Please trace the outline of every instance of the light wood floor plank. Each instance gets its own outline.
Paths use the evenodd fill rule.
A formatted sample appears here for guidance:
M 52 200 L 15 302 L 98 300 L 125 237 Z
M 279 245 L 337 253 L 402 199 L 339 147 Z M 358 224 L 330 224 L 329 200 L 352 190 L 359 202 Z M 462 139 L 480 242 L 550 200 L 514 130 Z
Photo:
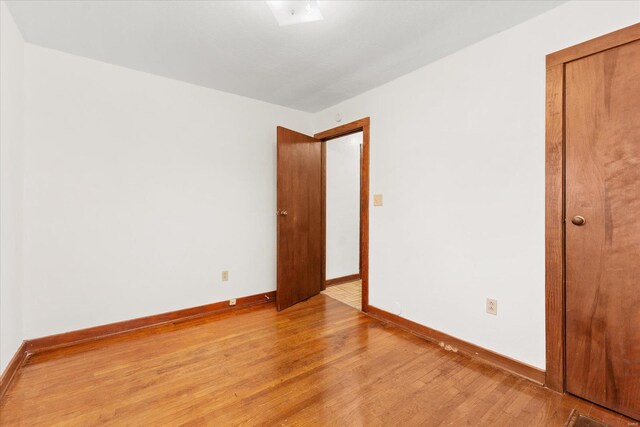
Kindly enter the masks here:
M 629 426 L 630 420 L 573 397 L 559 395 L 521 378 L 463 355 L 445 351 L 438 346 L 367 316 L 327 296 L 320 295 L 279 313 L 269 304 L 140 331 L 35 355 L 29 360 L 0 404 L 0 425 L 68 425 L 253 425 L 385 425 L 562 426 L 574 408 L 616 426 Z

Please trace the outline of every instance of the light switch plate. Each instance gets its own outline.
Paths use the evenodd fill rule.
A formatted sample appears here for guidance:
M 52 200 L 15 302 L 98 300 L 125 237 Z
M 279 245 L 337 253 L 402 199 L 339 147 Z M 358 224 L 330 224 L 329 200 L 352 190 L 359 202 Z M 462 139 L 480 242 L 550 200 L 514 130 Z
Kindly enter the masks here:
M 222 274 L 222 281 L 228 281 L 229 277 L 228 276 L 228 271 L 223 271 Z
M 374 194 L 373 198 L 373 202 L 374 206 L 382 206 L 383 204 L 383 195 L 381 194 Z

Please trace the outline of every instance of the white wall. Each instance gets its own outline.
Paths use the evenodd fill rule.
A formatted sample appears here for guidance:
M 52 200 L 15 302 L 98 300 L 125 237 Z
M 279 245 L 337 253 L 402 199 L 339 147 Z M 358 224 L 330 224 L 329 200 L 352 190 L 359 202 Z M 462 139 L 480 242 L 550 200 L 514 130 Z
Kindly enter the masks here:
M 5 3 L 0 1 L 0 372 L 4 369 L 15 353 L 22 340 L 21 286 L 22 194 L 23 136 L 23 62 L 24 42 Z
M 301 112 L 79 57 L 28 44 L 25 54 L 26 78 L 24 241 L 24 335 L 30 338 L 275 290 L 276 126 L 281 125 L 303 132 L 311 131 L 311 116 Z M 229 270 L 229 282 L 221 283 L 221 270 Z
M 30 45 L 25 45 L 24 137 L 22 132 L 22 40 L 2 4 L 2 261 L 1 291 L 3 367 L 21 340 L 275 289 L 275 127 L 280 124 L 305 133 L 337 126 L 332 117 L 339 111 L 347 121 L 371 115 L 371 194 L 384 193 L 385 207 L 371 207 L 370 299 L 371 304 L 530 364 L 544 367 L 544 54 L 638 22 L 640 18 L 640 2 L 571 2 L 392 82 L 313 116 L 300 112 Z M 483 313 L 486 296 L 500 300 L 497 318 Z M 230 282 L 220 283 L 220 270 L 230 270 Z
M 362 141 L 362 132 L 331 140 L 326 143 L 326 278 L 331 279 L 359 273 L 359 226 L 360 204 L 360 149 Z
M 316 131 L 333 127 L 336 113 L 341 113 L 344 122 L 371 116 L 371 194 L 383 193 L 385 206 L 370 208 L 370 304 L 529 364 L 544 368 L 545 358 L 544 325 L 544 160 L 545 54 L 636 23 L 640 18 L 640 2 L 570 2 L 387 84 L 317 114 Z M 485 314 L 485 298 L 498 298 L 498 317 Z

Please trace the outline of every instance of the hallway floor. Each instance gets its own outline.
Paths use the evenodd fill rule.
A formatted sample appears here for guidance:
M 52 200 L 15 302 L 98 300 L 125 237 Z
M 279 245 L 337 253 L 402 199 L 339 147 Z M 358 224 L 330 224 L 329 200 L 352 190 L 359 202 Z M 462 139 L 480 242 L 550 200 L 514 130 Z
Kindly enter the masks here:
M 337 300 L 361 311 L 362 307 L 362 283 L 360 279 L 352 282 L 327 287 L 322 293 L 323 294 Z

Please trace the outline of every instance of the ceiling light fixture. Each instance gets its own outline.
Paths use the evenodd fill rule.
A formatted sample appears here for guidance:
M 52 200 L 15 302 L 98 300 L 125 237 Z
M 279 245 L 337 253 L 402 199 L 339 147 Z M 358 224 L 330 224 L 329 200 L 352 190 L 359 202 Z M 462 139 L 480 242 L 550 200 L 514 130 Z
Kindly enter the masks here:
M 313 0 L 304 0 L 300 1 L 267 1 L 267 2 L 279 25 L 283 26 L 324 20 L 317 1 Z

